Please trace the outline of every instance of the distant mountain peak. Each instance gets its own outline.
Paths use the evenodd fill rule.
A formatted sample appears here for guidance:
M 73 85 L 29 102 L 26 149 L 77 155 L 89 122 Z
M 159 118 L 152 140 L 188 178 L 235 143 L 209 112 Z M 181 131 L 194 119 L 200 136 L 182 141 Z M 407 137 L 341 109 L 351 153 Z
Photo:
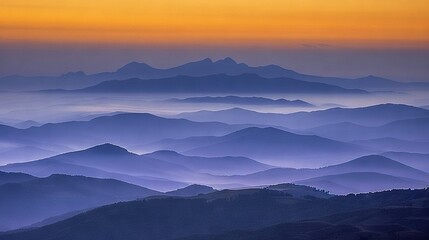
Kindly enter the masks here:
M 206 194 L 214 192 L 216 192 L 217 191 L 213 188 L 209 186 L 201 185 L 197 184 L 193 184 L 186 187 L 172 191 L 166 193 L 166 195 L 175 196 L 180 196 L 185 197 L 196 196 L 202 194 Z
M 412 109 L 420 111 L 428 111 L 425 109 L 419 108 L 411 105 L 395 103 L 382 103 L 384 104 L 380 104 L 366 107 L 363 108 L 371 109 L 375 109 L 396 110 L 394 111 L 403 110 L 410 110 Z
M 375 81 L 385 83 L 396 83 L 396 81 L 395 81 L 381 77 L 373 75 L 369 75 L 364 77 L 354 79 L 360 81 L 364 80 Z
M 109 143 L 105 143 L 105 144 L 98 145 L 85 150 L 84 151 L 92 152 L 92 153 L 111 154 L 122 154 L 129 153 L 127 149 Z
M 387 167 L 388 165 L 392 166 L 393 165 L 398 166 L 402 166 L 406 167 L 407 166 L 403 164 L 391 159 L 384 156 L 378 155 L 368 155 L 366 156 L 360 157 L 358 158 L 345 163 L 339 165 L 356 165 L 354 164 L 361 166 L 365 165 L 366 166 L 370 165 L 371 166 L 382 166 Z
M 260 137 L 261 136 L 272 136 L 282 134 L 290 134 L 294 135 L 294 134 L 272 127 L 266 127 L 262 128 L 258 127 L 249 127 L 244 129 L 241 129 L 228 135 L 231 136 L 239 136 L 256 135 Z
M 155 69 L 151 66 L 145 63 L 141 63 L 134 61 L 125 65 L 117 70 L 118 73 L 135 74 L 143 73 L 147 71 L 153 70 Z
M 204 65 L 202 66 L 210 65 L 214 63 L 212 59 L 210 58 L 206 58 L 204 59 L 192 62 L 186 63 L 180 66 L 177 67 L 189 66 L 187 67 L 195 66 L 199 66 Z
M 221 59 L 219 60 L 214 63 L 218 63 L 228 65 L 237 65 L 237 62 L 231 58 L 229 57 L 225 57 L 227 58 Z
M 123 121 L 128 120 L 132 120 L 151 119 L 156 120 L 161 118 L 155 115 L 148 113 L 121 113 L 111 116 L 103 116 L 97 117 L 89 121 L 111 120 L 109 119 L 118 119 Z
M 206 58 L 200 61 L 198 62 L 212 63 L 213 63 L 213 60 L 210 58 Z

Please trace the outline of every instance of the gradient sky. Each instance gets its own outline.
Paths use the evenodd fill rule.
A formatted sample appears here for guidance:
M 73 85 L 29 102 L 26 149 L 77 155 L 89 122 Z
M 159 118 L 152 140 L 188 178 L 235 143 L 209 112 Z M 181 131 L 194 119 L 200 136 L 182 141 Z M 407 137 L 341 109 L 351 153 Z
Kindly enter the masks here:
M 274 63 L 306 73 L 355 77 L 370 74 L 386 76 L 405 81 L 426 80 L 429 72 L 429 0 L 362 0 L 358 1 L 344 0 L 267 0 L 263 1 L 235 0 L 202 1 L 198 0 L 70 0 L 66 1 L 48 0 L 1 0 L 0 7 L 0 75 L 17 74 L 56 74 L 73 70 L 84 70 L 90 72 L 112 70 L 129 61 L 144 61 L 159 67 L 171 66 L 185 61 L 208 57 L 217 58 L 232 56 L 238 60 L 254 64 Z

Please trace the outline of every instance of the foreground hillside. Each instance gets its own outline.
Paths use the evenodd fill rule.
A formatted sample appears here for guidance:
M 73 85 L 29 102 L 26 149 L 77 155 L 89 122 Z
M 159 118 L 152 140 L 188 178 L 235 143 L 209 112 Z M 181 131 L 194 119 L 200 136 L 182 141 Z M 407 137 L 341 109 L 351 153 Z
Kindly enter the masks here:
M 324 218 L 305 221 L 284 223 L 253 231 L 232 231 L 224 234 L 216 235 L 201 235 L 183 238 L 180 240 L 257 240 L 262 239 L 279 240 L 286 239 L 297 240 L 340 239 L 344 240 L 361 239 L 375 239 L 379 240 L 402 239 L 427 239 L 428 235 L 427 229 L 428 225 L 427 217 L 429 213 L 429 208 L 410 208 L 407 207 L 378 210 L 370 210 L 358 211 L 350 213 L 340 214 Z
M 187 239 L 283 239 L 287 236 L 291 239 L 357 239 L 424 239 L 429 237 L 429 190 L 397 190 L 375 193 L 342 196 L 327 198 L 319 198 L 312 196 L 295 197 L 286 192 L 266 189 L 247 189 L 237 191 L 225 190 L 189 198 L 157 198 L 121 203 L 105 206 L 48 226 L 15 233 L 7 233 L 0 235 L 0 239 L 15 240 L 29 240 L 36 239 L 53 240 L 58 239 L 65 240 L 138 239 L 164 240 L 190 237 Z M 227 234 L 222 236 L 192 237 L 196 235 L 215 235 L 217 234 Z M 247 231 L 238 234 L 230 231 Z

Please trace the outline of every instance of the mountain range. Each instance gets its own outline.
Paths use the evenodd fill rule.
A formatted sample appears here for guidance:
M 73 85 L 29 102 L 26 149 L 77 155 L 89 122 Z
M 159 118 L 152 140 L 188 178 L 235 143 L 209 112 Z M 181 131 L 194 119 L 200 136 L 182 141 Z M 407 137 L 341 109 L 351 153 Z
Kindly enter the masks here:
M 367 91 L 356 89 L 347 89 L 333 85 L 315 82 L 309 82 L 287 78 L 265 78 L 255 74 L 247 74 L 233 75 L 220 74 L 197 77 L 181 75 L 173 77 L 157 79 L 144 79 L 134 78 L 123 80 L 115 80 L 105 81 L 96 85 L 78 90 L 72 92 L 91 93 L 162 93 L 178 93 L 183 94 L 196 93 L 200 94 L 205 93 L 217 94 L 234 93 L 258 94 L 265 93 L 292 93 L 315 94 L 368 94 Z
M 260 105 L 264 106 L 267 105 L 289 107 L 311 107 L 315 106 L 305 101 L 299 100 L 295 100 L 277 99 L 273 99 L 261 97 L 245 97 L 235 96 L 213 97 L 208 96 L 204 97 L 193 97 L 182 99 L 171 99 L 167 100 L 168 102 L 183 103 L 192 103 L 213 104 L 217 104 L 240 105 Z
M 177 164 L 185 167 L 191 170 L 198 172 L 211 174 L 216 175 L 226 175 L 247 174 L 269 169 L 274 167 L 272 166 L 261 163 L 249 158 L 243 157 L 232 157 L 228 156 L 222 157 L 212 157 L 190 156 L 186 156 L 173 151 L 164 150 L 160 150 L 152 153 L 146 154 L 144 156 L 168 162 L 173 164 Z
M 249 73 L 258 75 L 267 78 L 277 78 L 281 77 L 303 81 L 312 82 L 317 82 L 353 89 L 380 90 L 411 89 L 419 89 L 429 87 L 424 83 L 410 83 L 398 82 L 383 78 L 374 76 L 368 76 L 355 79 L 350 79 L 334 77 L 325 77 L 309 75 L 296 72 L 276 65 L 272 65 L 253 67 L 243 63 L 238 63 L 231 58 L 227 58 L 215 61 L 208 58 L 203 60 L 187 63 L 173 68 L 163 69 L 155 68 L 144 63 L 132 62 L 127 64 L 113 72 L 105 72 L 88 75 L 80 71 L 67 73 L 57 77 L 44 76 L 26 77 L 17 75 L 4 77 L 0 79 L 0 90 L 32 90 L 55 89 L 77 89 L 94 85 L 104 81 L 113 79 L 122 80 L 133 78 L 146 79 L 155 79 L 173 77 L 180 75 L 198 77 L 217 74 L 238 75 Z
M 250 127 L 220 137 L 210 136 L 192 137 L 183 139 L 171 140 L 164 140 L 157 143 L 158 148 L 176 151 L 189 155 L 211 157 L 234 156 L 241 156 L 251 158 L 264 163 L 285 166 L 291 164 L 297 166 L 320 166 L 326 163 L 341 162 L 341 159 L 349 159 L 369 152 L 363 148 L 352 144 L 340 142 L 312 135 L 301 135 L 292 133 L 271 127 L 265 128 Z
M 362 157 L 343 163 L 320 168 L 306 168 L 302 169 L 290 168 L 274 168 L 250 174 L 238 176 L 228 176 L 226 181 L 233 182 L 239 184 L 262 185 L 291 182 L 312 186 L 327 190 L 333 193 L 338 194 L 364 192 L 375 190 L 384 190 L 401 186 L 407 188 L 420 188 L 428 186 L 429 173 L 406 165 L 383 156 L 375 155 L 371 155 Z M 377 189 L 373 186 L 380 187 Z M 367 177 L 371 175 L 375 177 Z
M 129 152 L 125 149 L 111 144 L 104 144 L 80 151 L 67 153 L 44 159 L 22 163 L 17 163 L 5 165 L 0 167 L 1 170 L 11 172 L 20 172 L 30 174 L 39 177 L 46 177 L 52 174 L 84 175 L 85 176 L 101 178 L 111 178 L 138 185 L 161 191 L 168 191 L 189 185 L 186 182 L 209 182 L 215 177 L 211 175 L 223 175 L 248 174 L 272 168 L 273 167 L 248 158 L 240 157 L 220 157 L 214 158 L 186 156 L 170 151 L 160 151 L 143 155 L 139 155 Z
M 267 165 L 245 157 L 211 157 L 189 156 L 170 151 L 159 151 L 148 154 L 140 155 L 129 152 L 125 149 L 111 144 L 104 144 L 80 151 L 67 153 L 44 159 L 22 163 L 9 164 L 0 167 L 0 171 L 21 173 L 25 173 L 40 177 L 47 177 L 53 174 L 82 175 L 90 177 L 103 178 L 110 178 L 142 186 L 160 191 L 170 191 L 187 186 L 192 183 L 204 184 L 221 188 L 231 187 L 254 186 L 293 182 L 297 182 L 320 177 L 332 178 L 329 185 L 325 185 L 323 189 L 336 193 L 346 193 L 341 189 L 335 187 L 342 184 L 340 180 L 334 179 L 331 175 L 350 174 L 350 179 L 359 183 L 359 174 L 370 173 L 379 176 L 380 184 L 386 179 L 390 177 L 390 183 L 385 183 L 378 190 L 383 190 L 399 186 L 414 188 L 425 187 L 428 183 L 429 173 L 411 167 L 383 156 L 373 155 L 363 157 L 350 161 L 326 167 L 316 168 L 281 168 Z M 350 192 L 372 191 L 371 184 L 359 187 L 348 184 Z M 229 136 L 225 139 L 232 139 L 225 143 L 237 149 L 231 141 L 248 142 L 240 138 L 243 132 L 237 132 L 238 138 Z M 281 136 L 294 136 L 289 133 L 274 129 L 268 129 L 268 132 L 274 131 Z M 377 178 L 364 178 L 373 180 L 373 185 L 377 184 Z M 255 131 L 267 131 L 263 129 L 250 129 L 251 133 Z M 258 151 L 253 144 L 251 154 Z M 273 138 L 273 140 L 283 142 L 277 138 Z M 317 186 L 308 182 L 307 185 Z M 283 149 L 280 145 L 278 149 Z
M 132 62 L 114 71 L 88 74 L 81 71 L 65 73 L 59 76 L 9 76 L 0 78 L 0 240 L 123 240 L 227 240 L 294 239 L 299 240 L 332 239 L 359 240 L 382 239 L 417 240 L 429 238 L 429 114 L 427 93 L 429 83 L 398 82 L 372 75 L 353 79 L 302 74 L 276 65 L 252 66 L 227 58 L 215 61 L 208 58 L 161 70 L 144 63 Z
M 397 120 L 377 127 L 369 127 L 347 122 L 326 125 L 313 128 L 306 130 L 323 137 L 344 141 L 365 140 L 385 138 L 394 138 L 402 140 L 416 142 L 416 146 L 420 142 L 427 142 L 429 139 L 429 118 L 418 118 L 414 119 Z M 376 147 L 375 143 L 372 147 Z
M 12 146 L 25 146 L 38 147 L 42 149 L 50 147 L 49 151 L 60 152 L 65 152 L 65 149 L 80 149 L 103 143 L 108 142 L 124 146 L 149 143 L 161 140 L 165 138 L 181 138 L 195 136 L 218 135 L 226 134 L 242 128 L 245 126 L 234 126 L 221 123 L 210 122 L 206 123 L 193 122 L 185 119 L 178 119 L 162 118 L 154 115 L 143 113 L 126 113 L 109 116 L 98 117 L 88 121 L 75 121 L 45 124 L 39 127 L 32 127 L 25 129 L 19 129 L 3 125 L 0 125 L 0 141 L 7 143 Z M 31 155 L 30 153 L 27 160 L 31 160 Z M 13 162 L 12 158 L 9 162 Z
M 410 188 L 415 189 L 424 188 L 428 186 L 428 182 L 420 181 L 414 179 L 398 177 L 390 175 L 373 172 L 350 172 L 352 173 L 335 174 L 322 176 L 294 182 L 295 183 L 314 187 L 319 189 L 323 189 L 333 194 L 337 194 L 341 195 L 353 193 L 372 192 L 382 191 L 388 189 L 406 189 Z
M 91 177 L 102 178 L 111 178 L 157 190 L 166 191 L 175 189 L 189 185 L 179 181 L 169 180 L 172 178 L 186 181 L 185 176 L 191 178 L 195 173 L 180 165 L 161 160 L 135 154 L 129 152 L 125 149 L 111 144 L 103 144 L 85 150 L 67 153 L 44 159 L 22 163 L 18 163 L 10 164 L 0 167 L 3 171 L 14 172 L 21 172 L 40 177 L 46 177 L 52 174 L 82 175 Z
M 429 110 L 408 105 L 400 104 L 389 104 L 381 104 L 363 107 L 351 108 L 344 108 L 336 107 L 325 110 L 321 110 L 305 112 L 299 112 L 287 114 L 271 113 L 262 113 L 238 108 L 216 111 L 203 111 L 183 113 L 174 116 L 195 121 L 216 121 L 233 124 L 251 123 L 277 126 L 281 126 L 293 129 L 307 129 L 329 124 L 333 124 L 347 122 L 365 126 L 377 126 L 395 121 L 408 119 L 425 118 L 429 117 Z

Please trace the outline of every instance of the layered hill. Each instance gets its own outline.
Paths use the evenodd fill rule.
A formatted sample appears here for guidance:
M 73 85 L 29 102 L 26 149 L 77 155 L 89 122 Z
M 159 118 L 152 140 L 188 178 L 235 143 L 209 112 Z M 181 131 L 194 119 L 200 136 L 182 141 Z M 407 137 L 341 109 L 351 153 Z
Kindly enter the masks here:
M 400 104 L 381 104 L 372 106 L 353 108 L 343 108 L 337 107 L 324 110 L 305 112 L 300 112 L 287 114 L 269 113 L 262 113 L 238 108 L 216 111 L 203 111 L 184 113 L 175 116 L 188 119 L 195 121 L 216 121 L 234 124 L 252 123 L 278 126 L 282 126 L 294 129 L 306 129 L 331 124 L 337 124 L 346 122 L 366 126 L 378 126 L 400 120 L 424 118 L 429 117 L 429 110 L 412 106 Z
M 99 179 L 80 176 L 56 175 L 52 175 L 45 178 L 35 178 L 31 180 L 7 183 L 0 186 L 0 219 L 2 231 L 23 227 L 38 222 L 47 218 L 67 213 L 73 211 L 97 207 L 103 205 L 121 201 L 132 200 L 158 194 L 158 192 L 138 186 L 111 179 Z

